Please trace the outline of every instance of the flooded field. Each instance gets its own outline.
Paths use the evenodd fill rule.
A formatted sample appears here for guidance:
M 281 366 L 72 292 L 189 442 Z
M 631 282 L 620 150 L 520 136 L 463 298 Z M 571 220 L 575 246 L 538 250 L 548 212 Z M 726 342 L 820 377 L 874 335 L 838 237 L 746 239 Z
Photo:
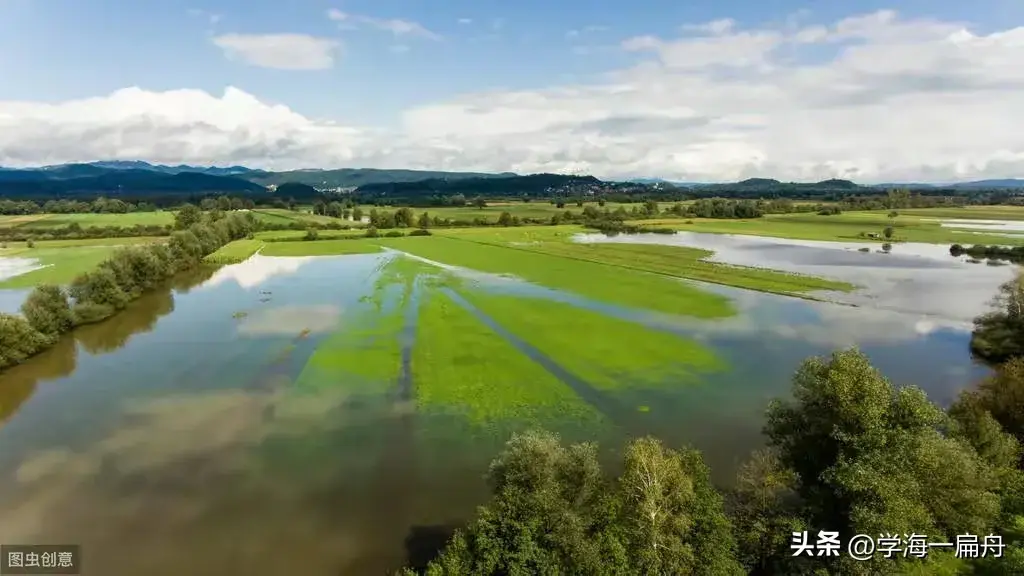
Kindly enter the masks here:
M 241 264 L 202 271 L 144 297 L 107 322 L 77 330 L 54 348 L 0 376 L 0 540 L 6 543 L 70 542 L 82 544 L 89 573 L 111 575 L 318 574 L 383 574 L 434 549 L 487 495 L 480 476 L 497 448 L 512 431 L 540 424 L 569 438 L 598 440 L 611 451 L 626 437 L 652 433 L 673 444 L 689 443 L 702 450 L 718 481 L 727 482 L 739 461 L 760 444 L 764 408 L 771 398 L 788 394 L 792 372 L 803 358 L 856 343 L 896 383 L 918 384 L 943 403 L 984 371 L 968 358 L 969 321 L 1013 270 L 968 264 L 950 257 L 944 246 L 896 245 L 889 254 L 858 252 L 860 246 L 683 234 L 653 237 L 582 238 L 586 241 L 671 242 L 716 250 L 715 260 L 846 279 L 864 288 L 856 293 L 831 295 L 843 305 L 708 285 L 698 289 L 729 304 L 734 315 L 702 318 L 653 311 L 659 306 L 619 305 L 505 277 L 474 273 L 393 252 L 335 257 L 253 258 Z M 19 294 L 0 291 L 0 306 L 16 310 Z

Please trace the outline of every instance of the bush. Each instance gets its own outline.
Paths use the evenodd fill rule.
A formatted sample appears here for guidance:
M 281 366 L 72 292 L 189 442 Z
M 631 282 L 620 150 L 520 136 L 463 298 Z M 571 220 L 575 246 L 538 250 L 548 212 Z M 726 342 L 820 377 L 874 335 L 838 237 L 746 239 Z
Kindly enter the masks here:
M 318 239 L 319 235 L 318 230 L 314 228 L 310 228 L 305 232 L 307 233 L 303 236 L 303 240 L 308 241 L 314 241 Z
M 32 328 L 44 335 L 53 338 L 68 331 L 73 327 L 74 319 L 66 293 L 62 287 L 50 284 L 41 284 L 31 292 L 21 307 L 21 311 Z
M 27 248 L 31 248 L 30 249 L 35 247 L 35 241 L 32 239 L 28 239 L 26 242 L 26 243 Z
M 409 236 L 430 236 L 433 234 L 429 230 L 421 228 L 422 229 L 417 229 L 410 232 Z
M 4 368 L 18 364 L 52 344 L 52 340 L 33 328 L 27 320 L 19 316 L 0 312 L 0 368 Z
M 365 237 L 371 238 L 375 238 L 379 236 L 378 229 L 374 226 L 369 226 L 366 230 Z
M 395 230 L 391 230 L 384 234 L 384 237 L 402 237 L 406 235 L 401 232 L 402 231 Z

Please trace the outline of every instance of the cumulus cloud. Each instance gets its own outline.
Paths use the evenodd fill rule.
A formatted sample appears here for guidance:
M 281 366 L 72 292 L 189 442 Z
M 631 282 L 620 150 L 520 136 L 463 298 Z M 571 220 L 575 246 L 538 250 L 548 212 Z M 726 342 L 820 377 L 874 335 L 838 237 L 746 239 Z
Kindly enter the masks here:
M 315 70 L 331 68 L 339 45 L 338 41 L 326 38 L 320 38 L 303 34 L 235 34 L 231 33 L 213 37 L 213 43 L 222 49 L 228 58 L 240 60 L 251 65 L 267 68 L 290 70 Z
M 0 102 L 0 166 L 104 158 L 143 158 L 167 162 L 246 163 L 268 168 L 324 166 L 402 167 L 459 170 L 586 172 L 603 177 L 657 176 L 682 180 L 723 181 L 759 176 L 801 181 L 843 177 L 865 182 L 903 180 L 941 181 L 1016 176 L 1024 172 L 1024 134 L 1005 128 L 1024 111 L 1024 67 L 1019 65 L 1024 27 L 981 33 L 959 22 L 905 18 L 888 10 L 828 23 L 793 17 L 780 25 L 743 29 L 729 19 L 682 27 L 674 38 L 645 35 L 624 39 L 617 50 L 634 64 L 609 71 L 592 83 L 557 85 L 542 89 L 472 93 L 403 110 L 388 131 L 315 120 L 232 87 L 221 96 L 188 90 L 154 93 L 132 88 L 97 98 L 59 103 Z M 413 22 L 367 20 L 333 10 L 332 19 L 366 26 L 376 21 L 399 37 L 423 34 Z M 265 58 L 292 65 L 304 58 L 263 52 Z M 232 50 L 260 54 L 259 43 L 236 43 Z
M 396 36 L 404 36 L 419 37 L 431 40 L 441 40 L 442 36 L 428 29 L 420 23 L 401 19 L 387 19 L 361 15 L 353 15 L 334 8 L 327 11 L 328 18 L 336 22 L 344 29 L 348 29 L 363 25 L 389 32 Z

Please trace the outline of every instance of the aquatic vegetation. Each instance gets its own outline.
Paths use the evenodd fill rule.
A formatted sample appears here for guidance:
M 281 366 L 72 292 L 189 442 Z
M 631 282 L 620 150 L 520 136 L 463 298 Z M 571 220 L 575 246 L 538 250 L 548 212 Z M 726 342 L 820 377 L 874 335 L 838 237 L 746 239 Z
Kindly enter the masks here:
M 381 249 L 378 245 L 361 239 L 334 239 L 332 240 L 273 242 L 268 242 L 260 254 L 267 256 L 283 257 L 298 256 L 318 256 L 380 253 Z
M 681 336 L 648 328 L 642 325 L 563 303 L 533 298 L 489 294 L 478 291 L 462 291 L 461 295 L 481 311 L 517 337 L 545 353 L 553 361 L 595 388 L 609 390 L 669 387 L 696 382 L 699 373 L 722 369 L 725 365 L 713 352 L 699 343 Z
M 262 240 L 248 239 L 239 239 L 226 244 L 210 255 L 206 256 L 205 261 L 214 264 L 231 264 L 243 262 L 257 252 L 264 244 Z
M 242 319 L 248 316 L 250 312 L 244 311 L 238 311 L 234 313 L 233 312 L 232 318 L 237 319 Z
M 439 262 L 497 274 L 510 274 L 527 281 L 551 288 L 563 290 L 597 300 L 629 307 L 644 308 L 657 311 L 708 318 L 728 316 L 734 313 L 733 307 L 726 297 L 708 292 L 663 275 L 625 269 L 620 266 L 566 258 L 534 251 L 457 239 L 450 237 L 432 236 L 377 240 L 380 244 Z
M 558 242 L 549 242 L 522 248 L 554 255 L 616 265 L 628 268 L 771 293 L 792 294 L 821 290 L 840 291 L 852 291 L 856 287 L 849 283 L 806 275 L 765 269 L 708 262 L 701 260 L 713 255 L 713 251 L 690 247 L 650 244 L 582 244 Z
M 417 404 L 423 411 L 462 414 L 472 423 L 479 425 L 492 425 L 509 418 L 517 423 L 554 421 L 569 422 L 598 422 L 601 418 L 599 413 L 575 394 L 570 388 L 486 326 L 470 312 L 439 291 L 425 296 L 421 307 L 412 359 L 412 372 Z

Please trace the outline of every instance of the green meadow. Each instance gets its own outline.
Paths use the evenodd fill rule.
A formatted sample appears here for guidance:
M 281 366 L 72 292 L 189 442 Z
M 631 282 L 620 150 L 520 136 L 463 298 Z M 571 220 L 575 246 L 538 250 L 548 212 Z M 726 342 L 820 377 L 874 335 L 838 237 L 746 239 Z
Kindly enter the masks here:
M 120 246 L 165 241 L 165 238 L 130 237 L 128 238 L 106 238 L 82 240 L 60 240 L 36 242 L 34 247 L 30 248 L 23 242 L 10 243 L 7 248 L 0 248 L 0 257 L 10 257 L 32 259 L 43 267 L 0 281 L 0 289 L 11 289 L 30 288 L 40 283 L 67 284 L 81 273 L 91 270 L 108 257 Z
M 215 264 L 230 264 L 239 263 L 246 260 L 262 248 L 264 244 L 263 240 L 249 239 L 241 239 L 230 242 L 205 258 L 206 261 Z
M 543 286 L 614 304 L 674 314 L 681 314 L 709 318 L 727 316 L 734 312 L 732 306 L 726 297 L 710 293 L 666 276 L 645 272 L 624 273 L 621 267 L 601 263 L 570 259 L 548 254 L 439 236 L 378 239 L 379 244 L 438 262 L 490 273 L 509 275 Z
M 266 242 L 260 254 L 267 256 L 292 257 L 307 256 L 319 256 L 357 254 L 368 254 L 380 252 L 381 248 L 377 244 L 362 240 L 337 239 L 333 240 L 299 241 L 277 242 Z
M 723 369 L 723 365 L 713 352 L 693 340 L 648 328 L 636 323 L 555 301 L 468 291 L 460 291 L 462 296 L 500 325 L 547 356 L 556 363 L 592 386 L 608 391 L 624 388 L 659 388 L 699 383 L 698 374 Z
M 600 419 L 600 414 L 567 386 L 496 333 L 445 294 L 436 291 L 424 296 L 419 313 L 417 331 L 412 360 L 412 377 L 417 405 L 423 411 L 462 415 L 473 424 L 480 425 L 511 419 L 517 423 L 594 422 Z

